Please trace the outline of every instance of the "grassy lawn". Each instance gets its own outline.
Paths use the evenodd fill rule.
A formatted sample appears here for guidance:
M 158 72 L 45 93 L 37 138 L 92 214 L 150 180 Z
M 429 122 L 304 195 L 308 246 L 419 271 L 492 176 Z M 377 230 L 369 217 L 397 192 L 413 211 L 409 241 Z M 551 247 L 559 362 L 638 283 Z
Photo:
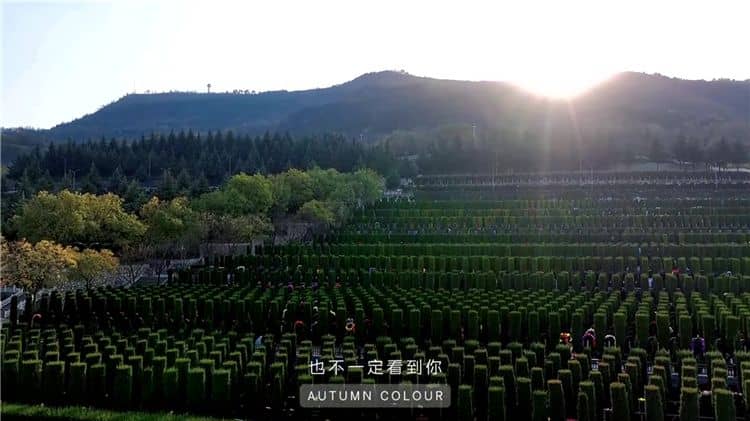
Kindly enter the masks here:
M 0 406 L 1 415 L 4 420 L 20 420 L 24 419 L 45 420 L 70 420 L 113 421 L 142 420 L 149 421 L 164 420 L 168 421 L 173 420 L 201 421 L 218 420 L 217 418 L 213 418 L 164 413 L 128 412 L 121 412 L 84 407 L 73 406 L 69 407 L 49 407 L 41 405 L 30 405 L 10 403 L 2 403 Z

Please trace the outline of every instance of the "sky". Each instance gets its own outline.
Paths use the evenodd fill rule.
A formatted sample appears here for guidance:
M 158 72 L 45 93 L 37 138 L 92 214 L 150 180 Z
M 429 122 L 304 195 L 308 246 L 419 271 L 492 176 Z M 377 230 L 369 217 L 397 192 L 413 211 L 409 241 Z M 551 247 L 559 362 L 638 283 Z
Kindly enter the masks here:
M 682 1 L 665 0 L 577 1 L 497 0 L 489 2 L 462 1 L 326 1 L 147 1 L 23 2 L 2 0 L 2 102 L 0 126 L 48 128 L 92 112 L 128 93 L 152 91 L 205 91 L 207 82 L 212 84 L 212 91 L 304 89 L 334 85 L 376 70 L 404 70 L 415 75 L 454 79 L 511 81 L 533 92 L 554 97 L 572 97 L 619 71 L 639 71 L 691 79 L 750 79 L 750 2 L 743 0 Z

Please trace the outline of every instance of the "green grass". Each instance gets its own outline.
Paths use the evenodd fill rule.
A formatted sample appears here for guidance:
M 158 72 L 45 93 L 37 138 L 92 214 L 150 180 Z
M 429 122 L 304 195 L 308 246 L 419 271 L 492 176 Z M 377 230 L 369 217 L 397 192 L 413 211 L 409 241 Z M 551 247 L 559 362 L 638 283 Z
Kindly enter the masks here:
M 161 420 L 171 421 L 184 420 L 190 421 L 213 420 L 219 420 L 217 418 L 190 416 L 168 413 L 122 412 L 74 406 L 66 407 L 49 407 L 41 405 L 28 405 L 3 402 L 0 408 L 0 412 L 4 420 L 23 420 L 27 419 L 42 420 L 48 420 L 115 421 L 138 420 L 152 421 Z

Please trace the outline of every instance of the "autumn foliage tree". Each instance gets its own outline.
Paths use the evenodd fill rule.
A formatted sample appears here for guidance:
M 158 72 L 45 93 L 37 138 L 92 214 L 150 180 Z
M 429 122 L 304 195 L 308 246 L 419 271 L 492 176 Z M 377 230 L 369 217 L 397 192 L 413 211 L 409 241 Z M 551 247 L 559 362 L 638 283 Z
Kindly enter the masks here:
M 25 241 L 6 242 L 3 238 L 2 243 L 3 281 L 8 284 L 17 286 L 29 292 L 33 295 L 40 290 L 46 288 L 53 288 L 62 284 L 69 279 L 70 270 L 76 266 L 78 254 L 76 250 L 71 247 L 66 247 L 47 240 L 42 240 L 36 243 Z
M 200 239 L 200 226 L 197 213 L 190 207 L 187 198 L 180 197 L 169 200 L 162 200 L 157 197 L 153 197 L 139 210 L 142 220 L 147 228 L 142 242 L 136 247 L 129 247 L 126 254 L 130 257 L 135 257 L 136 261 L 146 261 L 158 277 L 168 267 L 170 258 L 184 258 L 188 250 L 195 250 Z
M 33 243 L 43 240 L 48 240 L 63 244 L 87 247 L 100 247 L 119 248 L 139 240 L 147 228 L 135 215 L 125 212 L 122 206 L 122 199 L 117 195 L 110 193 L 102 195 L 84 194 L 64 190 L 55 194 L 44 191 L 39 192 L 22 206 L 18 214 L 13 217 L 12 224 L 19 238 L 24 238 Z
M 101 250 L 85 249 L 81 251 L 73 247 L 61 245 L 48 240 L 43 240 L 33 243 L 24 240 L 9 242 L 2 238 L 3 282 L 12 285 L 22 288 L 34 296 L 39 290 L 43 289 L 60 287 L 69 281 L 84 281 L 88 287 L 99 278 L 115 271 L 118 266 L 118 260 L 110 250 L 105 249 Z
M 79 280 L 85 282 L 86 288 L 90 288 L 95 282 L 110 273 L 114 272 L 118 265 L 118 260 L 110 250 L 104 249 L 99 251 L 91 249 L 86 249 L 75 253 L 75 264 L 71 270 L 69 277 L 74 280 Z

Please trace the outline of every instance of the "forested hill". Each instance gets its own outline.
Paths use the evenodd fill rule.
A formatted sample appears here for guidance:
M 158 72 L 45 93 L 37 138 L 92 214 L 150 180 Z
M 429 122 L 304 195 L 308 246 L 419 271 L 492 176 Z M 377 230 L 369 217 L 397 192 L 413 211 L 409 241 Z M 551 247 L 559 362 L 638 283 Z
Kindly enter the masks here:
M 52 128 L 48 136 L 54 139 L 100 137 L 139 137 L 150 132 L 189 129 L 201 131 L 230 129 L 257 134 L 267 130 L 284 130 L 320 133 L 330 131 L 358 134 L 363 131 L 377 134 L 399 129 L 431 128 L 436 126 L 457 123 L 474 123 L 489 127 L 509 118 L 538 117 L 540 106 L 548 101 L 502 82 L 476 82 L 444 80 L 413 76 L 405 73 L 387 71 L 367 74 L 346 83 L 327 88 L 292 92 L 280 91 L 255 94 L 223 93 L 176 93 L 128 95 L 96 112 Z M 635 122 L 643 126 L 650 124 L 673 128 L 688 124 L 700 116 L 699 123 L 745 123 L 750 113 L 750 81 L 692 81 L 635 73 L 621 73 L 573 102 L 583 111 L 606 115 L 614 120 Z M 552 100 L 549 105 L 562 105 Z
M 28 144 L 38 141 L 111 137 L 134 139 L 154 132 L 227 130 L 255 135 L 268 131 L 286 131 L 298 135 L 338 132 L 348 136 L 364 135 L 368 141 L 396 131 L 423 131 L 451 125 L 475 125 L 483 130 L 502 130 L 517 137 L 528 134 L 537 137 L 554 135 L 558 138 L 584 138 L 584 142 L 604 137 L 617 143 L 625 143 L 634 148 L 645 147 L 632 139 L 663 139 L 669 142 L 681 135 L 712 142 L 723 136 L 744 141 L 750 138 L 750 81 L 692 81 L 631 72 L 619 74 L 572 101 L 551 100 L 530 94 L 508 83 L 444 80 L 415 76 L 400 72 L 387 71 L 366 74 L 346 83 L 322 89 L 253 93 L 188 93 L 130 94 L 88 115 L 45 131 L 23 132 L 5 131 L 3 142 L 4 155 L 14 156 Z
M 153 131 L 162 132 L 189 130 L 201 132 L 220 130 L 232 130 L 239 133 L 261 134 L 266 131 L 288 131 L 298 134 L 316 134 L 324 132 L 339 132 L 352 135 L 365 131 L 384 133 L 396 128 L 408 128 L 425 125 L 429 126 L 450 121 L 445 119 L 446 114 L 436 115 L 433 109 L 415 109 L 413 114 L 418 115 L 413 125 L 395 118 L 413 105 L 404 102 L 410 97 L 421 97 L 420 102 L 431 97 L 417 91 L 432 90 L 444 100 L 461 92 L 445 92 L 446 87 L 463 85 L 472 82 L 443 81 L 412 76 L 404 73 L 387 71 L 363 75 L 351 81 L 327 88 L 299 91 L 276 91 L 257 93 L 184 93 L 136 94 L 128 95 L 96 112 L 54 127 L 48 132 L 51 139 L 99 137 L 118 137 L 135 138 Z M 359 115 L 365 108 L 370 111 L 367 119 Z M 383 112 L 387 109 L 393 110 L 393 114 Z

